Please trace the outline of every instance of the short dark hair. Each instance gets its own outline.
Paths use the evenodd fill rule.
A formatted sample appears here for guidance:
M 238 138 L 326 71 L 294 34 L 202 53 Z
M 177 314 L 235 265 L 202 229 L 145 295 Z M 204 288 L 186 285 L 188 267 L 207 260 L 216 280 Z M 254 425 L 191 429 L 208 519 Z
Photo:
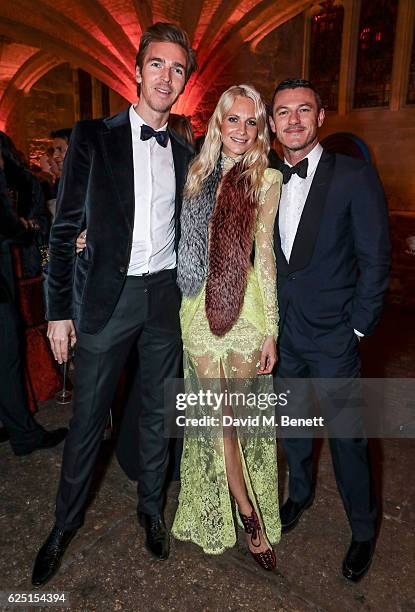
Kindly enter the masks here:
M 185 82 L 187 83 L 192 73 L 197 69 L 197 65 L 195 53 L 191 46 L 189 38 L 186 32 L 181 28 L 175 24 L 162 22 L 157 22 L 150 27 L 142 34 L 138 51 L 136 57 L 136 61 L 135 65 L 139 67 L 141 72 L 143 67 L 144 57 L 149 44 L 153 42 L 168 42 L 180 45 L 186 53 L 187 58 L 186 69 L 186 77 Z M 140 96 L 140 84 L 138 83 L 137 92 Z
M 279 83 L 276 87 L 273 94 L 271 108 L 271 115 L 274 107 L 275 98 L 278 93 L 286 89 L 306 88 L 312 90 L 314 94 L 318 109 L 319 111 L 323 106 L 321 96 L 313 84 L 309 81 L 305 79 L 297 78 L 289 78 Z
M 55 130 L 50 132 L 50 137 L 54 139 L 59 138 L 65 140 L 68 144 L 71 136 L 72 130 L 71 128 L 63 128 L 61 129 Z

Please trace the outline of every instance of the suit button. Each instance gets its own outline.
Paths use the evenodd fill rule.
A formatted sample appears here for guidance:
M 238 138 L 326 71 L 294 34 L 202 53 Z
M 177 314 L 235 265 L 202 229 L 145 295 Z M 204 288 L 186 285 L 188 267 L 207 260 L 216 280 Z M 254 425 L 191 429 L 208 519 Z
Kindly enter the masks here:
M 295 276 L 291 276 L 290 279 L 291 280 L 295 280 L 296 277 Z
M 119 272 L 123 274 L 127 271 L 126 270 L 125 266 L 121 266 L 119 269 Z

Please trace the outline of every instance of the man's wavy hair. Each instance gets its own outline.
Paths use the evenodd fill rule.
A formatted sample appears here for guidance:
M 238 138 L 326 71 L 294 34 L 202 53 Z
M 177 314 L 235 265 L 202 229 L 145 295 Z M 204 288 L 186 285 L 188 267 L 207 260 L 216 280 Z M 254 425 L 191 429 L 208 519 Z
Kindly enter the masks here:
M 176 44 L 181 46 L 186 53 L 187 60 L 186 65 L 186 84 L 192 74 L 197 68 L 197 64 L 194 50 L 192 49 L 188 35 L 184 30 L 175 24 L 162 22 L 158 22 L 154 24 L 141 36 L 139 48 L 137 53 L 135 66 L 140 68 L 140 71 L 142 71 L 145 56 L 148 46 L 153 42 L 167 42 Z M 137 83 L 137 93 L 140 97 L 141 86 Z
M 267 111 L 259 93 L 250 85 L 236 85 L 226 90 L 221 96 L 209 122 L 205 139 L 201 150 L 190 167 L 184 193 L 189 197 L 193 197 L 203 189 L 203 182 L 213 171 L 221 154 L 222 147 L 221 128 L 223 121 L 231 109 L 237 97 L 244 97 L 252 100 L 254 104 L 254 111 L 258 132 L 257 137 L 251 149 L 244 154 L 242 161 L 243 170 L 241 176 L 249 179 L 251 186 L 250 192 L 258 200 L 262 179 L 265 171 L 268 166 L 268 154 L 270 147 L 269 131 L 267 125 Z

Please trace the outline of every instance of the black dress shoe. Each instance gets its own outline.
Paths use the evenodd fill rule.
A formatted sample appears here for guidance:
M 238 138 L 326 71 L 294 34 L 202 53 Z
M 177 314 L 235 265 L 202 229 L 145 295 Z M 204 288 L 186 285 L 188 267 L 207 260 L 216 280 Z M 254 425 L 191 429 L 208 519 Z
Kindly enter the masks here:
M 361 580 L 367 572 L 371 563 L 374 551 L 374 538 L 366 541 L 357 541 L 352 539 L 352 542 L 344 559 L 342 569 L 343 576 L 348 580 L 353 582 L 357 582 Z
M 47 539 L 37 555 L 34 565 L 32 575 L 32 583 L 35 588 L 42 586 L 50 580 L 58 570 L 64 553 L 67 547 L 74 536 L 77 530 L 64 530 L 60 529 L 55 525 Z
M 19 456 L 23 456 L 28 455 L 37 450 L 48 449 L 58 445 L 64 440 L 68 432 L 68 428 L 59 428 L 54 430 L 50 431 L 45 430 L 43 436 L 39 442 L 32 446 L 23 448 L 15 447 L 13 448 L 15 455 Z
M 280 513 L 282 532 L 285 533 L 293 529 L 297 524 L 303 512 L 312 505 L 314 497 L 313 495 L 304 502 L 296 502 L 289 498 L 287 500 L 281 508 Z
M 146 530 L 146 539 L 145 544 L 148 551 L 156 558 L 160 560 L 164 560 L 168 558 L 169 554 L 169 534 L 165 526 L 164 521 L 161 515 L 150 515 L 143 513 L 138 513 L 139 524 Z

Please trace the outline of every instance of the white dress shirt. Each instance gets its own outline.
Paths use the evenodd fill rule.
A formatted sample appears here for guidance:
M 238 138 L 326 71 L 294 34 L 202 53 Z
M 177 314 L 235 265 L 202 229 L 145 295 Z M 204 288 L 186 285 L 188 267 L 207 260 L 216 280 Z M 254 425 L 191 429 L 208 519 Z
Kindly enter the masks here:
M 174 221 L 175 205 L 175 175 L 172 151 L 170 139 L 166 148 L 159 145 L 154 137 L 145 141 L 141 141 L 141 126 L 145 123 L 131 105 L 129 114 L 132 134 L 134 177 L 135 214 L 132 247 L 128 271 L 128 275 L 142 275 L 176 267 L 176 255 L 174 247 L 175 225 Z M 166 123 L 160 130 L 168 128 Z
M 284 254 L 288 262 L 289 262 L 295 237 L 304 207 L 315 173 L 316 169 L 321 157 L 323 150 L 321 145 L 318 143 L 307 156 L 308 162 L 307 177 L 304 179 L 300 178 L 297 174 L 293 174 L 289 181 L 282 188 L 279 210 L 279 228 L 281 240 L 281 246 Z M 285 160 L 284 160 L 287 165 L 292 166 Z

